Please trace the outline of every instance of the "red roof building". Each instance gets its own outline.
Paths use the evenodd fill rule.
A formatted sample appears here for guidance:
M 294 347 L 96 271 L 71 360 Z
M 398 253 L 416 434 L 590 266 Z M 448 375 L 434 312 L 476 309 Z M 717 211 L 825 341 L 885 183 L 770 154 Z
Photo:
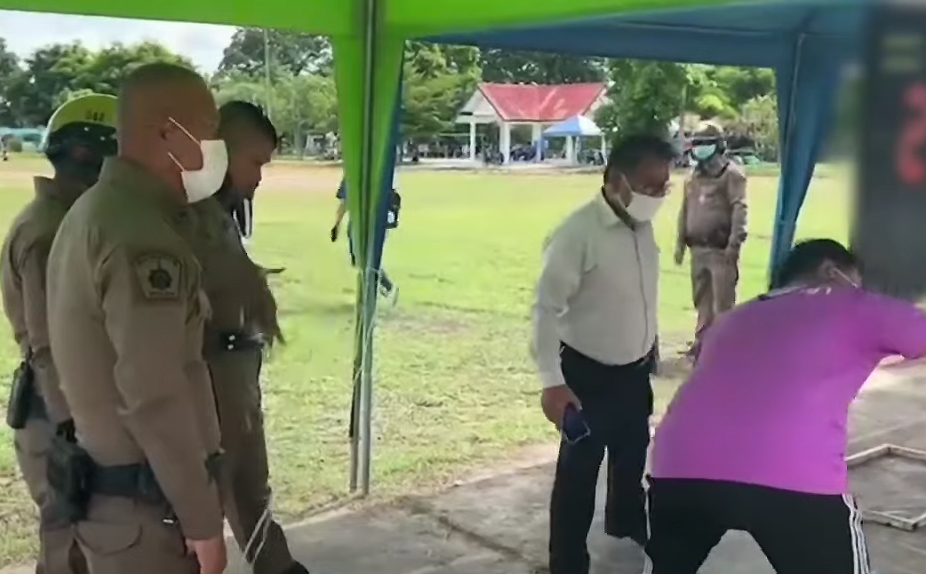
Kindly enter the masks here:
M 605 83 L 583 83 L 552 85 L 481 83 L 459 114 L 456 122 L 470 124 L 470 158 L 476 159 L 476 126 L 480 124 L 498 124 L 500 132 L 499 142 L 506 164 L 509 156 L 511 126 L 517 124 L 532 125 L 535 141 L 540 139 L 543 128 L 547 125 L 577 116 L 591 117 L 596 109 L 605 101 L 607 87 Z
M 481 83 L 463 112 L 470 111 L 474 116 L 477 111 L 483 111 L 482 100 L 489 105 L 499 120 L 517 123 L 552 123 L 578 115 L 588 115 L 604 94 L 607 86 L 603 83 L 585 83 L 554 85 L 511 84 Z

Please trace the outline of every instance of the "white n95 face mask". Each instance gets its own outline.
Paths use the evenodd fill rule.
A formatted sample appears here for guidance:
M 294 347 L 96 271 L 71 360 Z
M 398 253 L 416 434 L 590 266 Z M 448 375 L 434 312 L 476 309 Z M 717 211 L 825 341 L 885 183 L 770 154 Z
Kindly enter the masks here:
M 656 197 L 642 194 L 632 191 L 630 204 L 625 208 L 630 217 L 639 222 L 650 222 L 655 216 L 661 207 L 664 201 L 665 197 Z
M 225 178 L 228 168 L 228 155 L 226 145 L 223 140 L 198 140 L 190 134 L 188 130 L 172 118 L 168 118 L 191 139 L 199 145 L 203 159 L 201 168 L 193 170 L 184 168 L 172 153 L 168 153 L 169 156 L 180 169 L 182 182 L 189 203 L 195 203 L 208 198 L 215 194 L 221 186 Z
M 655 216 L 663 204 L 666 195 L 658 196 L 654 196 L 642 194 L 634 191 L 625 177 L 624 180 L 625 184 L 631 192 L 631 199 L 628 205 L 624 206 L 627 213 L 634 220 L 640 222 L 650 222 Z

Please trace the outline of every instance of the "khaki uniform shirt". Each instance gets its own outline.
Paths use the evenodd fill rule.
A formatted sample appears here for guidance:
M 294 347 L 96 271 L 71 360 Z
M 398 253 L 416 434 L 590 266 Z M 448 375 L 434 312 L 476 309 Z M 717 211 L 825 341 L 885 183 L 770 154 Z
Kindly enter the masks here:
M 197 260 L 178 230 L 187 209 L 161 181 L 131 162 L 113 157 L 105 162 L 99 183 L 78 200 L 63 221 L 51 250 L 48 267 L 48 312 L 51 347 L 61 375 L 61 386 L 71 408 L 80 443 L 98 464 L 108 466 L 148 461 L 187 538 L 204 539 L 222 534 L 223 518 L 216 483 L 206 469 L 206 458 L 219 450 L 219 430 L 210 378 L 201 353 L 203 323 L 210 313 Z
M 207 323 L 204 350 L 207 356 L 218 350 L 219 337 L 221 333 L 234 332 L 252 335 L 268 333 L 265 314 L 272 313 L 271 321 L 275 321 L 276 308 L 264 273 L 250 258 L 243 246 L 236 222 L 214 197 L 192 205 L 191 227 L 185 233 L 203 269 L 204 287 L 210 301 L 212 315 Z M 272 304 L 272 311 L 266 308 Z
M 746 239 L 746 175 L 742 168 L 733 162 L 729 162 L 724 171 L 718 178 L 707 174 L 696 168 L 685 183 L 683 202 L 679 216 L 677 241 L 679 247 L 707 247 L 720 249 L 739 248 Z
M 16 217 L 3 245 L 0 263 L 0 285 L 5 313 L 11 325 L 14 337 L 23 358 L 31 348 L 33 354 L 32 365 L 35 374 L 38 393 L 43 397 L 49 417 L 53 423 L 60 423 L 70 418 L 69 410 L 59 387 L 58 375 L 52 358 L 48 334 L 46 311 L 46 264 L 53 240 L 61 222 L 79 194 L 79 190 L 67 189 L 47 178 L 37 177 L 35 181 L 35 197 Z

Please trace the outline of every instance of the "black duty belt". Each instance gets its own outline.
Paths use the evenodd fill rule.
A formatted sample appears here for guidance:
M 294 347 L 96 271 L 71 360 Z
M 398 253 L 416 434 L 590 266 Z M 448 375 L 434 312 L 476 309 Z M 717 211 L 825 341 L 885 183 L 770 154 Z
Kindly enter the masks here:
M 264 340 L 261 335 L 235 331 L 226 331 L 218 333 L 219 345 L 220 350 L 233 352 L 238 351 L 259 350 L 264 347 Z
M 93 463 L 89 472 L 88 483 L 88 490 L 94 494 L 106 496 L 130 498 L 154 505 L 168 504 L 167 499 L 160 487 L 152 469 L 147 463 L 141 463 L 111 466 L 103 466 Z M 204 462 L 208 473 L 213 481 L 218 481 L 222 457 L 221 453 L 216 453 L 209 456 Z
M 154 505 L 166 504 L 166 498 L 158 485 L 153 472 L 148 464 L 127 464 L 129 465 L 105 466 L 94 465 L 88 478 L 88 490 L 94 494 L 106 496 L 130 498 Z

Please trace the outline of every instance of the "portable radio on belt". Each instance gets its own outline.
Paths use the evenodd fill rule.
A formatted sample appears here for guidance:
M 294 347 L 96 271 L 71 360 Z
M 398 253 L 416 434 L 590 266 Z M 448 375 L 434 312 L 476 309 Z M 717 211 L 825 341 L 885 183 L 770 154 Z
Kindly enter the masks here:
M 13 373 L 6 415 L 7 425 L 14 430 L 22 430 L 30 418 L 33 407 L 36 403 L 36 393 L 34 372 L 31 363 L 31 351 Z

